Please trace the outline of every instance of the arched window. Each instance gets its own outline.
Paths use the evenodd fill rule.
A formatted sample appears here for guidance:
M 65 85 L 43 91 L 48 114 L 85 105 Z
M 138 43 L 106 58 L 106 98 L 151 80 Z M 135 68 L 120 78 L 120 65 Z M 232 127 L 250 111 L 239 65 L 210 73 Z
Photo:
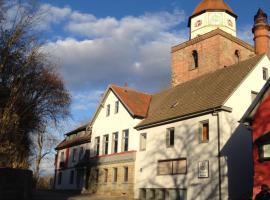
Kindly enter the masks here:
M 198 68 L 198 54 L 197 50 L 193 50 L 192 53 L 193 58 L 194 62 L 194 66 L 193 69 Z
M 235 50 L 235 54 L 234 52 L 235 55 L 236 63 L 239 63 L 240 61 L 240 56 L 241 58 L 240 53 L 240 51 L 239 50 Z

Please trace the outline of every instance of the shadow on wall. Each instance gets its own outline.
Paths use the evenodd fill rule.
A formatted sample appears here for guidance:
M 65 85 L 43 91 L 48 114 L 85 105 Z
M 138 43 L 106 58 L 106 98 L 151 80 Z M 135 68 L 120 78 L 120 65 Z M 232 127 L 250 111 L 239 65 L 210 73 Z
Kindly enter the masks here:
M 228 199 L 233 200 L 247 200 L 250 198 L 252 189 L 252 142 L 251 135 L 246 128 L 241 126 L 237 127 L 229 140 L 221 151 L 221 161 L 220 165 L 221 171 L 219 174 L 218 161 L 217 131 L 212 131 L 217 135 L 210 135 L 210 140 L 206 143 L 200 143 L 199 140 L 198 127 L 185 124 L 175 128 L 175 141 L 180 141 L 180 145 L 175 144 L 173 148 L 167 149 L 163 149 L 164 145 L 164 141 L 162 137 L 153 144 L 151 146 L 159 147 L 159 150 L 155 149 L 146 153 L 145 157 L 154 157 L 152 161 L 142 165 L 143 170 L 152 169 L 152 175 L 140 181 L 140 188 L 164 188 L 164 181 L 173 183 L 173 187 L 169 188 L 188 189 L 188 199 L 197 200 L 219 199 L 219 175 L 224 176 L 227 168 L 228 177 Z M 153 172 L 153 166 L 157 166 L 157 162 L 156 158 L 163 158 L 160 160 L 173 159 L 172 155 L 177 155 L 177 157 L 183 158 L 187 157 L 187 174 L 167 175 L 158 176 L 157 172 Z M 198 178 L 198 161 L 209 160 L 209 178 Z M 226 197 L 223 194 L 227 189 L 221 186 L 221 191 L 222 197 Z M 233 131 L 234 126 L 228 120 L 228 124 Z M 177 199 L 187 199 L 184 194 L 182 197 L 178 196 Z M 222 179 L 222 186 L 226 180 Z M 217 130 L 217 125 L 212 129 Z M 155 134 L 163 134 L 164 132 Z M 182 149 L 178 149 L 179 145 Z
M 218 151 L 217 150 L 217 145 L 213 141 L 218 138 L 213 138 L 207 143 L 200 143 L 198 126 L 191 126 L 187 124 L 183 124 L 183 125 L 175 127 L 175 143 L 173 147 L 168 148 L 164 147 L 165 139 L 162 137 L 153 144 L 151 146 L 159 147 L 159 149 L 154 149 L 147 152 L 145 157 L 153 157 L 152 161 L 142 165 L 143 171 L 151 169 L 152 170 L 152 174 L 146 178 L 144 184 L 140 184 L 141 188 L 149 188 L 164 189 L 170 190 L 174 188 L 182 190 L 184 192 L 177 192 L 175 199 L 179 199 L 183 200 L 190 199 L 194 200 L 198 199 L 203 200 L 214 199 L 218 199 L 218 168 L 213 166 L 217 166 L 218 159 L 217 158 Z M 158 175 L 156 170 L 153 173 L 153 166 L 157 166 L 157 160 L 154 158 L 159 158 L 163 160 L 179 158 L 187 158 L 187 174 L 167 175 Z M 198 178 L 198 165 L 200 161 L 204 161 L 209 160 L 209 178 Z M 171 184 L 164 188 L 165 182 Z M 155 134 L 164 134 L 164 130 Z M 174 154 L 177 157 L 173 157 Z M 186 193 L 188 188 L 188 194 Z
M 221 151 L 221 155 L 227 158 L 228 181 L 229 193 L 229 198 L 233 200 L 251 199 L 252 194 L 253 180 L 253 173 L 252 150 L 252 139 L 251 132 L 247 130 L 247 128 L 240 124 L 233 133 Z

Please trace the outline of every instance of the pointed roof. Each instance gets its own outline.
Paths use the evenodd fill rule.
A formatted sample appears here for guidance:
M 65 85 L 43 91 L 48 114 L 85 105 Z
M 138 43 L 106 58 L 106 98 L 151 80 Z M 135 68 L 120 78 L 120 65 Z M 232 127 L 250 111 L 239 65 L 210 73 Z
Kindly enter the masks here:
M 127 87 L 122 87 L 115 85 L 110 85 L 110 88 L 120 100 L 129 112 L 135 117 L 143 118 L 146 117 L 148 110 L 149 105 L 151 100 L 151 95 L 141 92 L 131 89 Z
M 203 75 L 195 79 L 180 84 L 173 88 L 169 89 L 157 94 L 153 95 L 147 117 L 136 126 L 138 130 L 159 125 L 166 124 L 171 122 L 189 118 L 193 116 L 204 113 L 204 114 L 213 112 L 213 110 L 224 110 L 228 111 L 232 110 L 223 106 L 227 100 L 237 88 L 240 84 L 254 68 L 265 55 L 255 56 L 249 59 L 234 65 L 220 69 L 208 74 Z
M 202 0 L 195 9 L 190 17 L 189 22 L 191 19 L 191 18 L 204 12 L 209 11 L 224 11 L 228 13 L 237 18 L 237 16 L 233 11 L 224 1 L 225 0 Z

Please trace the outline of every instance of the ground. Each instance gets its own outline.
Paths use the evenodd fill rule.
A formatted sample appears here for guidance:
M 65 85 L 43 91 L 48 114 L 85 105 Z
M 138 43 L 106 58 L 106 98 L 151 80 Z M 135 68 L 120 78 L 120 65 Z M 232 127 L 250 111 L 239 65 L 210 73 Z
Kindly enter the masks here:
M 125 198 L 113 197 L 107 198 L 109 197 L 101 197 L 86 195 L 82 195 L 77 192 L 63 191 L 55 191 L 39 190 L 41 191 L 36 191 L 34 194 L 33 200 L 126 200 Z

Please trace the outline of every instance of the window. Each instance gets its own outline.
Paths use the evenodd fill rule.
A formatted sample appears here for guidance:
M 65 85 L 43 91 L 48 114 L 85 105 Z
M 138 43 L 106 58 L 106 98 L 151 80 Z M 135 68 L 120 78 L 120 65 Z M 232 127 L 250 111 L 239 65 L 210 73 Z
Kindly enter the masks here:
M 259 160 L 260 162 L 270 160 L 270 144 L 259 144 Z
M 69 183 L 72 184 L 73 184 L 74 180 L 74 171 L 72 171 L 74 170 L 70 171 L 70 176 Z
M 77 149 L 75 147 L 72 151 L 72 162 L 76 162 L 76 158 L 77 154 L 76 156 L 77 152 Z
M 61 152 L 60 158 L 60 162 L 64 162 L 64 152 Z
M 79 156 L 79 160 L 82 160 L 83 159 L 83 155 L 84 149 L 83 147 L 80 147 Z
M 181 159 L 166 160 L 158 161 L 158 175 L 162 175 L 179 174 L 185 174 L 187 171 L 187 162 L 186 158 L 179 158 Z
M 117 153 L 118 151 L 118 132 L 114 132 L 116 133 L 113 133 L 112 138 L 112 153 Z
M 147 133 L 141 133 L 140 136 L 140 149 L 141 151 L 146 150 L 146 143 L 147 137 Z
M 240 61 L 240 51 L 239 50 L 235 50 L 235 53 L 236 63 L 239 63 Z
M 166 147 L 169 147 L 174 146 L 174 137 L 175 129 L 173 128 L 168 128 L 166 132 Z
M 200 137 L 200 141 L 201 143 L 208 142 L 209 140 L 209 121 L 207 120 L 208 121 L 204 121 L 200 122 L 200 128 L 199 132 L 200 136 L 198 137 Z
M 128 182 L 128 167 L 124 167 L 124 182 Z
M 108 153 L 109 139 L 109 135 L 104 135 L 103 138 L 103 154 L 107 155 Z
M 117 183 L 115 182 L 117 182 L 118 170 L 117 168 L 113 168 L 113 182 Z
M 268 78 L 268 69 L 267 68 L 263 68 L 263 80 L 267 80 Z
M 192 53 L 194 64 L 192 69 L 198 68 L 198 52 L 195 50 L 193 50 Z
M 258 92 L 252 91 L 251 92 L 251 97 L 252 103 L 254 101 L 258 94 Z
M 104 169 L 104 183 L 107 183 L 108 181 L 108 169 Z
M 122 146 L 122 151 L 128 151 L 129 136 L 129 130 L 127 129 L 123 131 Z
M 94 148 L 95 152 L 95 156 L 98 156 L 99 155 L 100 143 L 100 137 L 96 137 L 95 140 L 95 147 Z
M 62 172 L 59 172 L 58 175 L 58 185 L 60 185 L 62 181 Z
M 108 104 L 106 108 L 106 116 L 109 116 L 110 114 L 110 104 Z
M 119 101 L 116 101 L 115 104 L 115 114 L 119 112 Z

